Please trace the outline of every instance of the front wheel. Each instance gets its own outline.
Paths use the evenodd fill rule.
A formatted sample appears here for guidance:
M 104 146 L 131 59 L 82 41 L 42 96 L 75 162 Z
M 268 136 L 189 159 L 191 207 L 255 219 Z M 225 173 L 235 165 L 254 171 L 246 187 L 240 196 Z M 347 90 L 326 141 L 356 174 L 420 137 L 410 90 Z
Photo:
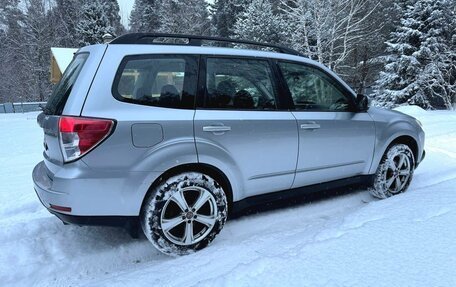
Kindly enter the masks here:
M 370 193 L 375 197 L 382 199 L 390 197 L 406 191 L 409 185 L 413 175 L 415 166 L 415 161 L 413 153 L 407 145 L 403 144 L 395 144 L 388 149 L 383 157 L 375 175 L 374 183 L 371 188 L 369 188 Z
M 207 246 L 223 228 L 227 217 L 228 206 L 226 195 L 222 187 L 216 180 L 205 174 L 197 172 L 187 172 L 172 177 L 160 183 L 151 193 L 145 201 L 141 214 L 141 225 L 146 236 L 159 251 L 169 255 L 184 255 L 201 249 Z

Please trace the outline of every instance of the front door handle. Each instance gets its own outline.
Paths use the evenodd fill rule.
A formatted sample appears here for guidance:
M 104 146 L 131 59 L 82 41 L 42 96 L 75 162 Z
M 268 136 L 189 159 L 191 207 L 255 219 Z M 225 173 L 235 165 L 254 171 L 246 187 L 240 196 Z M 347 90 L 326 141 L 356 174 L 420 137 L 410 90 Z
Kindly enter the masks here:
M 315 122 L 307 122 L 300 125 L 301 130 L 302 129 L 311 130 L 319 129 L 320 128 L 320 124 L 318 124 Z
M 230 126 L 221 126 L 223 125 L 218 126 L 212 125 L 214 126 L 203 126 L 203 131 L 205 132 L 220 133 L 224 133 L 232 130 Z

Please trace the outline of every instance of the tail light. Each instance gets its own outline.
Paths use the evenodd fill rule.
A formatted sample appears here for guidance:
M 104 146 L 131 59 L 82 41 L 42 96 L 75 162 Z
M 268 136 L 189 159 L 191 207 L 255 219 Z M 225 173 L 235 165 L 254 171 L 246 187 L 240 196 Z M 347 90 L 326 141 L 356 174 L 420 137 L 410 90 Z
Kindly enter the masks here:
M 72 117 L 62 116 L 59 121 L 59 133 L 60 145 L 64 158 L 64 162 L 67 162 L 75 160 L 87 153 L 94 148 L 110 135 L 114 125 L 114 121 L 107 119 L 100 119 L 76 117 Z

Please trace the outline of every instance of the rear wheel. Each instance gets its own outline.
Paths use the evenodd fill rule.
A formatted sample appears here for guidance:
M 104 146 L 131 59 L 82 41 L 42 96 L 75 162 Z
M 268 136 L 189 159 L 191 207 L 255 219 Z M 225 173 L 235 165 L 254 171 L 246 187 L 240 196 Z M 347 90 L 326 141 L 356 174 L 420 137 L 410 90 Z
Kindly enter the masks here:
M 189 172 L 174 176 L 159 184 L 146 200 L 141 215 L 141 225 L 146 236 L 159 251 L 171 255 L 184 255 L 202 249 L 208 245 L 222 229 L 227 217 L 227 198 L 221 185 L 208 175 L 197 172 Z
M 387 198 L 406 191 L 409 185 L 413 175 L 415 166 L 415 161 L 413 153 L 407 145 L 403 144 L 395 144 L 388 149 L 383 157 L 375 175 L 373 186 L 369 190 L 373 196 L 382 199 Z

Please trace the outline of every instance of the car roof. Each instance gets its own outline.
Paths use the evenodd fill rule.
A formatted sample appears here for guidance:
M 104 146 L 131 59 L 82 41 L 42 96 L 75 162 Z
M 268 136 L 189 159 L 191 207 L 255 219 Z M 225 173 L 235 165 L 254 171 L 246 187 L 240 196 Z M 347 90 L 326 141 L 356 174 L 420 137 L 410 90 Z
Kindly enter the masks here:
M 288 60 L 300 61 L 304 61 L 308 62 L 312 64 L 320 64 L 317 62 L 307 58 L 284 53 L 269 51 L 256 50 L 252 49 L 232 48 L 205 46 L 174 45 L 163 45 L 131 44 L 107 44 L 110 46 L 120 46 L 127 50 L 133 51 L 145 46 L 154 50 L 159 50 L 166 53 L 191 54 L 217 55 L 236 56 L 243 56 L 265 58 L 272 58 Z

